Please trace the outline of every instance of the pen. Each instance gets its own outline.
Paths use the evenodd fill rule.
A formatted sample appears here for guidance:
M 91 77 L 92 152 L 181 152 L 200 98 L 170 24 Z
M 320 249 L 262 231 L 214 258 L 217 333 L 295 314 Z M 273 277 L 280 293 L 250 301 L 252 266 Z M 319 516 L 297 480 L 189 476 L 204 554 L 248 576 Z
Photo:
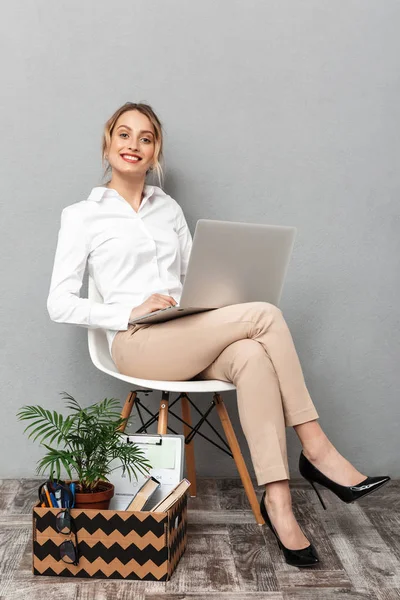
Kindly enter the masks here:
M 43 490 L 46 496 L 46 497 L 48 504 L 49 507 L 52 507 L 52 502 L 49 494 L 48 489 L 46 484 L 43 485 Z
M 71 509 L 74 506 L 75 502 L 75 483 L 70 483 L 69 485 L 72 495 Z
M 54 495 L 51 491 L 50 493 L 50 495 L 52 506 L 54 507 L 58 507 L 58 504 Z

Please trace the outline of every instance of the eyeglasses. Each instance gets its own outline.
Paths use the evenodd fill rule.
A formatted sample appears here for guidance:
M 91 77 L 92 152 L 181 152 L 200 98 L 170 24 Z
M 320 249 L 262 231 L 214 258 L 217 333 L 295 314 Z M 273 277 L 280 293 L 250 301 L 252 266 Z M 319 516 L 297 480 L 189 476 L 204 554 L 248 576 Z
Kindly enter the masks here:
M 79 561 L 78 543 L 76 527 L 72 517 L 68 509 L 65 509 L 56 514 L 56 528 L 58 532 L 67 535 L 74 533 L 75 539 L 75 545 L 72 540 L 65 540 L 59 547 L 60 557 L 65 563 L 78 565 Z

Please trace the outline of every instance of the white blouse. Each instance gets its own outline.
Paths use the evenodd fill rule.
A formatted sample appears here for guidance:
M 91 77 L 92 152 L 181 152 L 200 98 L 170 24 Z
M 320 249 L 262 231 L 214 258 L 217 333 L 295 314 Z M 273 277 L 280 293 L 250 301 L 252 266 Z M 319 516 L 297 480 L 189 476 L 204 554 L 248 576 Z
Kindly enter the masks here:
M 101 186 L 93 188 L 88 198 L 63 208 L 47 304 L 48 313 L 53 321 L 78 325 L 88 328 L 103 328 L 106 332 L 110 354 L 114 338 L 119 330 L 127 330 L 129 317 L 133 308 L 143 303 L 151 294 L 158 293 L 171 296 L 179 303 L 192 245 L 192 238 L 182 210 L 178 203 L 158 186 L 145 185 L 143 198 L 137 212 L 116 190 Z M 89 270 L 103 299 L 103 304 L 79 296 L 87 261 Z

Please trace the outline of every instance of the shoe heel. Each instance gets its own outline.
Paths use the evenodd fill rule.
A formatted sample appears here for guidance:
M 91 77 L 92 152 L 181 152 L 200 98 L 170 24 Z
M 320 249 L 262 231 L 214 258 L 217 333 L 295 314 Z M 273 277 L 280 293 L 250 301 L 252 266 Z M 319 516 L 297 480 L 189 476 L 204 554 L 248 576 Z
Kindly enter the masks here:
M 314 484 L 314 482 L 309 480 L 307 480 L 312 486 L 316 493 L 324 509 L 327 510 L 327 509 L 321 496 L 318 491 L 318 490 Z

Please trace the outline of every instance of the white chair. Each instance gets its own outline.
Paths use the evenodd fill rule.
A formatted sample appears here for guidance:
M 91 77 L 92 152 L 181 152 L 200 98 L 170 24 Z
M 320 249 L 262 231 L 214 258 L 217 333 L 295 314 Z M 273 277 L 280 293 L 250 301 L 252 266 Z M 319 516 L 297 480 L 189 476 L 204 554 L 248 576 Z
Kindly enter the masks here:
M 192 485 L 189 489 L 191 497 L 197 496 L 195 463 L 193 437 L 197 433 L 214 445 L 234 458 L 246 494 L 257 523 L 261 525 L 265 523 L 261 514 L 258 500 L 227 411 L 220 392 L 237 389 L 234 384 L 223 381 L 211 380 L 169 381 L 140 379 L 124 375 L 119 373 L 110 355 L 106 335 L 103 329 L 88 329 L 88 338 L 89 354 L 94 365 L 101 371 L 116 378 L 144 389 L 131 390 L 127 397 L 121 414 L 124 418 L 128 419 L 134 406 L 136 406 L 142 426 L 136 433 L 147 432 L 147 428 L 158 420 L 157 429 L 157 434 L 166 434 L 168 428 L 172 433 L 177 434 L 168 424 L 168 414 L 171 414 L 183 423 L 183 433 L 185 437 L 185 455 L 187 476 Z M 158 390 L 162 392 L 158 414 L 153 414 L 140 400 L 137 393 L 142 392 L 147 395 L 154 390 Z M 213 392 L 213 399 L 207 411 L 203 414 L 188 396 L 188 392 L 194 393 Z M 215 405 L 228 443 L 222 437 L 207 419 Z M 89 273 L 88 286 L 88 299 L 93 302 L 103 302 L 102 297 Z M 198 430 L 205 421 L 226 447 L 223 447 Z M 197 424 L 193 428 L 191 416 L 190 404 L 201 417 Z M 172 406 L 181 399 L 182 418 L 171 411 Z M 170 404 L 169 400 L 169 392 L 178 392 L 179 396 Z M 152 415 L 148 421 L 144 422 L 142 410 Z

